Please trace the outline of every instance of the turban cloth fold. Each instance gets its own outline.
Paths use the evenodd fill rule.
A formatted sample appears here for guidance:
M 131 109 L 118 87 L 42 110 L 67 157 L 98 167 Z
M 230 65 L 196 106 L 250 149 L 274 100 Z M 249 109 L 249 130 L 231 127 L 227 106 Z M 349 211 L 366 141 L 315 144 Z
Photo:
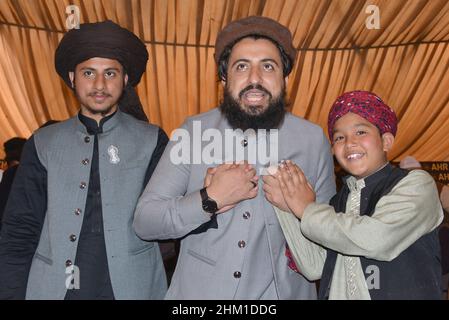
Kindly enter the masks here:
M 141 120 L 148 121 L 138 97 L 133 87 L 139 83 L 143 73 L 145 72 L 148 59 L 148 53 L 145 45 L 135 34 L 111 21 L 108 20 L 103 22 L 81 24 L 79 29 L 72 29 L 66 33 L 59 44 L 55 54 L 55 66 L 57 72 L 69 87 L 72 87 L 68 72 L 74 71 L 77 65 L 82 62 L 95 57 L 105 58 L 117 60 L 123 67 L 128 77 L 128 82 L 125 87 L 119 102 L 121 111 L 128 113 Z
M 397 118 L 395 112 L 387 105 L 376 94 L 366 91 L 351 91 L 344 94 L 337 98 L 329 113 L 328 120 L 328 132 L 330 140 L 333 141 L 333 131 L 335 123 L 338 119 L 350 112 L 359 115 L 374 125 L 379 129 L 381 134 L 388 132 L 395 136 L 397 131 Z

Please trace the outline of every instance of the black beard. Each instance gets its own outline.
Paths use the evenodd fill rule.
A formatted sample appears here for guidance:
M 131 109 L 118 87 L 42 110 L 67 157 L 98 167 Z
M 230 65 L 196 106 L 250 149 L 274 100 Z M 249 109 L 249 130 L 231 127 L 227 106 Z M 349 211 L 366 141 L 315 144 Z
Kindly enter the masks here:
M 270 98 L 269 104 L 266 110 L 260 114 L 254 115 L 248 113 L 242 110 L 238 101 L 232 97 L 232 96 L 226 87 L 224 90 L 223 101 L 220 106 L 221 113 L 224 115 L 233 129 L 240 129 L 245 132 L 248 129 L 252 129 L 256 130 L 261 129 L 275 129 L 279 128 L 285 117 L 286 109 L 286 98 L 285 100 L 286 93 L 284 88 L 278 97 Z

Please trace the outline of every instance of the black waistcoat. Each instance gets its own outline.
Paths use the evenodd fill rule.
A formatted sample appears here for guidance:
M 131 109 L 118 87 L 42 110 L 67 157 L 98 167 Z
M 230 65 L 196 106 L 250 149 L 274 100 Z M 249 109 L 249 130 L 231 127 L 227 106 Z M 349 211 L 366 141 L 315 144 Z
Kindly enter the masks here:
M 438 228 L 423 236 L 419 239 L 392 261 L 381 261 L 360 257 L 362 267 L 368 284 L 371 300 L 404 299 L 441 299 L 441 265 L 440 248 L 438 240 Z M 365 186 L 362 190 L 361 196 L 360 215 L 366 215 L 371 216 L 379 199 L 390 192 L 397 183 L 408 174 L 408 171 L 394 167 L 388 164 L 388 165 L 365 180 Z M 320 284 L 319 299 L 328 299 L 330 286 L 337 257 L 337 252 L 327 248 L 327 255 Z M 345 212 L 349 191 L 346 183 L 343 188 L 330 200 L 330 204 L 335 208 L 336 212 Z M 370 276 L 378 276 L 379 283 L 370 282 Z

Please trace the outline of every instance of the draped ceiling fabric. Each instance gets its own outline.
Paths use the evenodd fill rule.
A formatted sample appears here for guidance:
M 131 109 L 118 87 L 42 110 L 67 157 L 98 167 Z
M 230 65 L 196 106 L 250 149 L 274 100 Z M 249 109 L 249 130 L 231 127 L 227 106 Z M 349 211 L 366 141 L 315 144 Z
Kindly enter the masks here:
M 66 30 L 66 7 L 73 4 L 79 7 L 81 22 L 94 22 L 110 19 L 131 30 L 145 41 L 150 57 L 146 73 L 138 87 L 138 92 L 150 121 L 161 126 L 169 133 L 183 122 L 186 117 L 211 109 L 219 103 L 222 91 L 213 57 L 215 39 L 218 31 L 232 20 L 252 15 L 268 16 L 288 26 L 294 36 L 294 44 L 299 54 L 288 84 L 289 99 L 293 113 L 317 123 L 326 129 L 327 115 L 333 101 L 343 92 L 358 89 L 374 91 L 397 112 L 400 122 L 395 147 L 389 156 L 393 160 L 399 160 L 409 154 L 421 161 L 449 161 L 449 3 L 445 0 L 373 0 L 369 1 L 355 0 L 87 0 L 77 1 L 55 0 L 0 0 L 0 142 L 17 135 L 27 137 L 48 119 L 65 119 L 77 113 L 78 105 L 72 93 L 57 75 L 54 68 L 54 50 Z M 380 16 L 380 29 L 367 29 L 365 22 L 372 12 L 365 12 L 368 5 L 378 5 Z

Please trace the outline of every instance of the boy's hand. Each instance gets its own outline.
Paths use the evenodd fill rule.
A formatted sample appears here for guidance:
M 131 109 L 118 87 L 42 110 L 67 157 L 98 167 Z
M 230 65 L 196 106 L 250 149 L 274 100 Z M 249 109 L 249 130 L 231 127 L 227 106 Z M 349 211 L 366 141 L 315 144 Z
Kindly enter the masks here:
M 315 202 L 316 196 L 313 189 L 300 168 L 289 160 L 285 163 L 280 165 L 276 177 L 278 180 L 286 203 L 292 212 L 300 219 L 302 218 L 304 210 L 310 203 Z
M 265 194 L 265 198 L 273 205 L 286 212 L 291 212 L 284 198 L 282 191 L 280 187 L 279 180 L 273 175 L 264 175 L 262 178 L 264 183 L 263 188 Z

